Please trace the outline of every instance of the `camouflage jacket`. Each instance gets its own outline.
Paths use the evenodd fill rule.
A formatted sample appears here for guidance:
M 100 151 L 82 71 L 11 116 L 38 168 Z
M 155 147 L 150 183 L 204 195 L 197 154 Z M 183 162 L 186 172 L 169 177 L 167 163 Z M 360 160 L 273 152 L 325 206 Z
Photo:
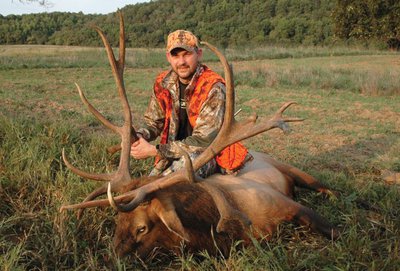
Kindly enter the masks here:
M 199 65 L 192 79 L 185 90 L 185 100 L 187 105 L 186 110 L 190 120 L 193 113 L 193 107 L 196 107 L 196 96 L 192 94 L 200 81 L 208 80 L 205 76 L 212 75 L 215 83 L 209 87 L 207 97 L 201 97 L 202 100 L 197 103 L 201 102 L 200 108 L 196 108 L 197 112 L 195 122 L 191 125 L 193 130 L 191 135 L 180 141 L 176 141 L 179 125 L 179 88 L 178 75 L 172 70 L 166 71 L 162 73 L 157 77 L 149 104 L 144 116 L 145 124 L 138 132 L 142 134 L 145 140 L 152 141 L 161 135 L 161 141 L 159 145 L 159 152 L 161 159 L 156 166 L 161 171 L 167 167 L 170 160 L 181 158 L 179 146 L 189 153 L 200 153 L 214 140 L 222 124 L 225 107 L 225 86 L 222 78 L 217 75 L 204 65 Z M 169 98 L 172 102 L 172 105 L 160 104 L 163 102 L 159 96 L 160 88 L 168 91 Z M 215 78 L 221 79 L 215 81 Z

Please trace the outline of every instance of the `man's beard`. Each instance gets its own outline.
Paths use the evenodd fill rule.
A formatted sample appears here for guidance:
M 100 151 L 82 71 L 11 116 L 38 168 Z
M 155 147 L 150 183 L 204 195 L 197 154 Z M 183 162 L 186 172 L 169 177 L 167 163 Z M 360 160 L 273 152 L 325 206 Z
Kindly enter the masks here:
M 195 72 L 195 69 L 194 71 L 190 71 L 190 66 L 184 65 L 177 67 L 176 73 L 177 73 L 179 77 L 186 80 L 192 78 Z M 182 73 L 187 74 L 185 73 L 189 73 L 187 75 L 181 76 Z M 183 69 L 184 71 L 181 70 Z

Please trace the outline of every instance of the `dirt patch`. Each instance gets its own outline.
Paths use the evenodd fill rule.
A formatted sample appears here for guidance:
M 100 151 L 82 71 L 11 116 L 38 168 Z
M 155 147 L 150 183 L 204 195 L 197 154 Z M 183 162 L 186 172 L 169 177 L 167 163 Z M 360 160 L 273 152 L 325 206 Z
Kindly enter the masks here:
M 268 103 L 267 102 L 263 102 L 256 98 L 254 98 L 252 99 L 247 101 L 243 103 L 246 106 L 248 106 L 254 110 L 256 110 L 264 107 L 267 106 Z
M 380 122 L 390 122 L 394 123 L 397 129 L 400 129 L 400 113 L 393 111 L 393 108 L 385 107 L 379 110 L 380 111 L 371 110 L 364 107 L 366 106 L 358 102 L 356 102 L 355 101 L 352 115 L 359 116 L 363 118 Z
M 383 170 L 381 173 L 383 180 L 388 184 L 393 184 L 400 185 L 400 172 L 395 172 L 387 170 Z

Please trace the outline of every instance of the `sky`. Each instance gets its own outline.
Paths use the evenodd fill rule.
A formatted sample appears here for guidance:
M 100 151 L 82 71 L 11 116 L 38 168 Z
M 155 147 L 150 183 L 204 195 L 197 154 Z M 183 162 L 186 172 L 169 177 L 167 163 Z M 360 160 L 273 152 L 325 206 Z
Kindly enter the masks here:
M 149 0 L 49 0 L 50 4 L 47 6 L 42 6 L 37 3 L 33 2 L 24 1 L 16 0 L 0 0 L 0 14 L 4 16 L 12 14 L 18 15 L 25 14 L 47 12 L 53 12 L 57 11 L 64 12 L 82 12 L 85 14 L 105 14 L 109 13 L 114 12 L 119 8 L 121 8 L 129 4 L 133 4 L 145 2 L 149 2 Z

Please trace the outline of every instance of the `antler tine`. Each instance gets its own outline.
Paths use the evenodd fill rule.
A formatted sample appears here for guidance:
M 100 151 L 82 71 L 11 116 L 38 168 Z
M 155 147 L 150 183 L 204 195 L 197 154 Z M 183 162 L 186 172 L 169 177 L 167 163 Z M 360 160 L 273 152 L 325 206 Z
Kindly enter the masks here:
M 93 191 L 81 202 L 83 203 L 91 201 L 101 195 L 105 194 L 106 192 L 107 184 L 104 184 Z M 84 209 L 79 209 L 77 213 L 77 218 L 80 219 L 83 213 Z
M 125 122 L 131 119 L 130 110 L 129 104 L 127 100 L 125 88 L 123 80 L 123 76 L 124 64 L 125 60 L 123 59 L 125 56 L 125 35 L 123 18 L 121 12 L 120 15 L 120 51 L 119 53 L 120 57 L 118 61 L 116 59 L 113 51 L 103 31 L 98 27 L 94 25 L 94 29 L 97 31 L 101 38 L 105 47 L 114 78 L 116 82 L 118 89 L 119 94 L 123 105 L 124 112 Z
M 125 48 L 126 50 L 125 41 L 124 22 L 122 11 L 118 10 L 118 12 L 120 20 L 120 26 L 119 45 L 119 52 L 118 67 L 120 72 L 120 76 L 122 77 L 125 64 Z
M 64 205 L 60 207 L 59 211 L 62 212 L 66 210 L 85 209 L 87 208 L 100 207 L 104 206 L 102 207 L 110 206 L 108 199 L 101 199 L 103 200 L 98 200 L 84 201 L 80 203 L 67 205 Z
M 118 133 L 118 127 L 109 121 L 96 109 L 94 107 L 86 98 L 80 87 L 77 83 L 75 83 L 81 99 L 83 103 L 87 106 L 89 111 L 104 125 L 108 128 L 117 133 Z
M 104 47 L 105 47 L 108 59 L 113 72 L 114 78 L 119 89 L 124 87 L 121 79 L 122 79 L 119 75 L 119 70 L 116 58 L 110 44 L 109 43 L 103 31 L 97 26 L 93 26 L 93 28 L 97 31 L 103 42 Z
M 109 199 L 101 199 L 95 200 L 93 199 L 88 201 L 84 201 L 80 203 L 67 205 L 64 205 L 60 207 L 60 211 L 78 209 L 83 209 L 97 207 L 105 207 L 110 206 L 110 204 Z M 115 199 L 113 196 L 113 198 L 116 204 L 117 203 L 128 201 L 133 199 L 131 198 L 136 198 L 137 193 L 137 189 L 125 193 L 115 197 Z M 107 186 L 102 186 L 101 188 L 105 187 L 104 192 L 106 194 L 107 190 L 108 183 Z M 140 202 L 136 205 L 138 205 L 142 202 Z
M 288 102 L 281 106 L 281 107 L 276 113 L 274 117 L 272 118 L 276 118 L 277 127 L 282 130 L 285 134 L 289 133 L 291 130 L 289 124 L 288 126 L 288 122 L 299 122 L 304 120 L 305 119 L 295 118 L 283 118 L 283 113 L 289 106 L 297 104 L 296 102 Z
M 285 110 L 292 105 L 298 104 L 296 102 L 292 101 L 291 101 L 289 102 L 284 103 L 281 107 L 277 112 L 278 114 L 282 115 Z
M 71 171 L 81 177 L 97 181 L 111 181 L 114 176 L 114 174 L 93 174 L 85 172 L 75 167 L 67 160 L 64 149 L 62 149 L 62 157 L 65 164 Z
M 282 116 L 284 112 L 284 111 L 292 105 L 297 105 L 297 102 L 291 101 L 289 102 L 284 103 L 281 107 L 276 113 L 275 117 L 278 117 L 282 119 L 282 117 L 284 122 L 297 122 L 304 121 L 304 119 L 302 118 L 283 118 L 284 117 Z
M 182 148 L 178 145 L 177 145 L 179 149 L 181 154 L 184 159 L 186 178 L 189 182 L 194 183 L 196 180 L 195 176 L 195 172 L 193 168 L 193 164 L 191 159 L 188 153 Z
M 111 186 L 110 182 L 109 184 L 108 182 L 107 191 L 107 198 L 109 202 L 111 207 L 116 211 L 120 211 L 122 210 L 115 201 L 112 195 Z
M 216 54 L 223 66 L 225 77 L 226 92 L 226 96 L 225 111 L 223 124 L 220 130 L 220 133 L 223 133 L 223 131 L 229 129 L 230 125 L 234 122 L 234 107 L 235 99 L 234 88 L 232 70 L 227 60 L 223 54 L 215 47 L 207 42 L 203 41 L 200 43 L 205 45 Z

